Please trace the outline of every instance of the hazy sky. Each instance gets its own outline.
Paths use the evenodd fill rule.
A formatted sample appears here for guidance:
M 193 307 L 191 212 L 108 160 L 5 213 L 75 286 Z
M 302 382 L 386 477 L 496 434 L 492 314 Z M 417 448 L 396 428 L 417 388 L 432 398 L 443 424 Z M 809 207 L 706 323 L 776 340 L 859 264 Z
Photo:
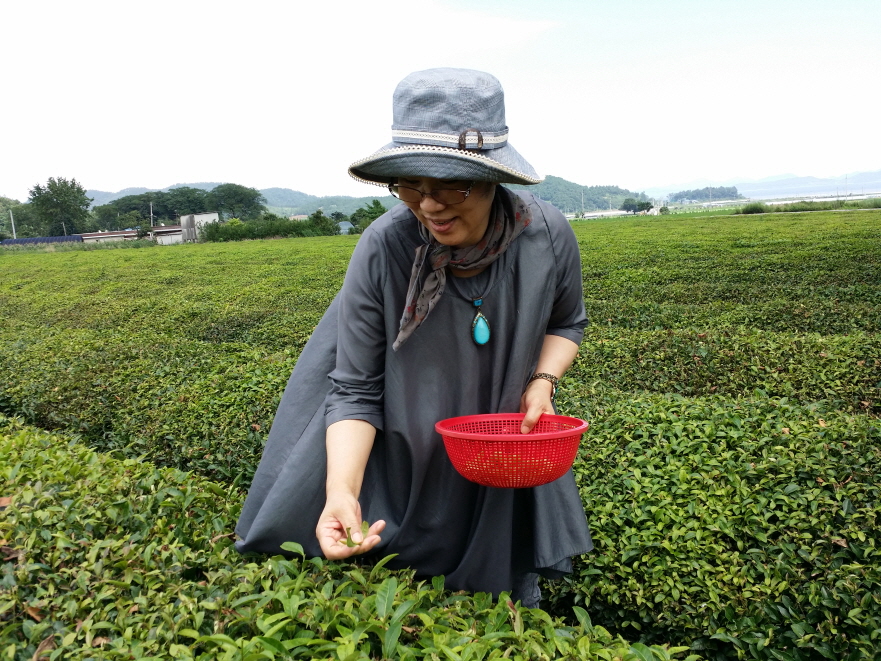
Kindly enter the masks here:
M 225 181 L 261 188 L 279 186 L 316 194 L 368 195 L 374 190 L 347 177 L 347 165 L 390 141 L 391 97 L 395 84 L 410 71 L 439 66 L 470 67 L 495 73 L 505 87 L 511 142 L 538 170 L 587 185 L 615 184 L 634 189 L 707 179 L 719 182 L 783 174 L 830 176 L 881 168 L 881 37 L 880 0 L 431 0 L 423 2 L 306 1 L 43 1 L 9 0 L 0 11 L 0 71 L 2 75 L 0 195 L 25 200 L 29 188 L 51 176 L 74 177 L 87 188 L 114 191 L 130 186 L 162 187 L 180 182 Z

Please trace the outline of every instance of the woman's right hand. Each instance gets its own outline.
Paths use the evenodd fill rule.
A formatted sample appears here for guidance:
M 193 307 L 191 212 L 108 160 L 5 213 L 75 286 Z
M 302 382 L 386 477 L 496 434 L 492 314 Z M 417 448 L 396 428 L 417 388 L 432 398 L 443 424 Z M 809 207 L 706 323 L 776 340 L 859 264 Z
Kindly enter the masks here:
M 379 520 L 371 525 L 366 536 L 362 536 L 361 529 L 362 521 L 360 504 L 354 495 L 343 492 L 328 493 L 325 507 L 318 521 L 316 533 L 322 552 L 327 559 L 338 560 L 365 553 L 381 541 L 379 534 L 385 527 L 385 521 Z M 346 545 L 346 528 L 350 530 L 351 539 L 357 544 L 350 547 Z

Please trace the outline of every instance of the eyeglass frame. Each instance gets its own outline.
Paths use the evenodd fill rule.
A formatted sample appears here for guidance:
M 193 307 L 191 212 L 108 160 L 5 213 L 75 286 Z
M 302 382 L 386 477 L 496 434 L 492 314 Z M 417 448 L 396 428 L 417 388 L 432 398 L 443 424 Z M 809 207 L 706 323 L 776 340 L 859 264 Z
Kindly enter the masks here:
M 392 196 L 406 203 L 408 202 L 395 194 L 395 189 L 403 188 L 409 190 L 415 191 L 421 195 L 418 205 L 422 202 L 427 195 L 437 202 L 446 206 L 451 206 L 463 203 L 466 201 L 472 191 L 475 181 L 471 181 L 467 189 L 465 190 L 450 188 L 440 188 L 424 193 L 418 189 L 410 186 L 403 186 L 396 183 L 390 183 L 387 188 Z M 453 191 L 465 194 L 464 197 L 460 202 L 446 203 L 438 199 L 434 194 L 441 191 Z M 417 203 L 412 200 L 411 204 Z

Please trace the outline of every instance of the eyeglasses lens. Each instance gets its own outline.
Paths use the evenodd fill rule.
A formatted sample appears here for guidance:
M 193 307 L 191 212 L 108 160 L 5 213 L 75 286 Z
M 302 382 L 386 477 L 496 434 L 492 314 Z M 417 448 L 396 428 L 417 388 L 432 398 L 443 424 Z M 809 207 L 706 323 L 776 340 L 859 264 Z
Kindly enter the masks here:
M 393 184 L 388 187 L 392 195 L 405 202 L 414 203 L 421 203 L 423 196 L 428 195 L 438 202 L 445 205 L 452 205 L 462 203 L 468 196 L 470 189 L 466 191 L 450 189 L 438 189 L 425 194 L 418 190 L 413 188 Z

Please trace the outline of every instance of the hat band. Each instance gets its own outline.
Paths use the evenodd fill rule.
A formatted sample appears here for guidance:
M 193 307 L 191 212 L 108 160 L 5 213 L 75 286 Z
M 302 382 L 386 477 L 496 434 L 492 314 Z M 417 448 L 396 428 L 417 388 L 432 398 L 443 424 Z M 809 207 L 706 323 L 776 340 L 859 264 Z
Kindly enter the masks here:
M 494 149 L 504 147 L 507 143 L 508 131 L 498 132 L 482 132 L 475 129 L 468 129 L 460 134 L 431 133 L 427 132 L 392 129 L 392 141 L 399 143 L 405 143 L 442 146 L 463 149 Z
M 366 183 L 383 186 L 387 185 L 392 177 L 401 176 L 405 173 L 421 176 L 436 176 L 447 179 L 447 175 L 425 174 L 413 167 L 422 157 L 428 158 L 437 157 L 441 162 L 449 160 L 472 164 L 488 172 L 507 174 L 511 179 L 502 179 L 503 182 L 526 184 L 538 184 L 545 178 L 534 172 L 527 162 L 523 161 L 526 167 L 520 169 L 493 159 L 491 156 L 474 151 L 465 151 L 454 148 L 421 144 L 397 146 L 383 149 L 350 165 L 349 173 L 354 179 Z M 400 164 L 400 171 L 383 172 L 380 178 L 372 179 L 368 173 L 360 170 L 366 163 L 374 171 L 384 164 L 392 164 L 396 162 Z M 498 179 L 485 179 L 489 181 L 498 181 Z

